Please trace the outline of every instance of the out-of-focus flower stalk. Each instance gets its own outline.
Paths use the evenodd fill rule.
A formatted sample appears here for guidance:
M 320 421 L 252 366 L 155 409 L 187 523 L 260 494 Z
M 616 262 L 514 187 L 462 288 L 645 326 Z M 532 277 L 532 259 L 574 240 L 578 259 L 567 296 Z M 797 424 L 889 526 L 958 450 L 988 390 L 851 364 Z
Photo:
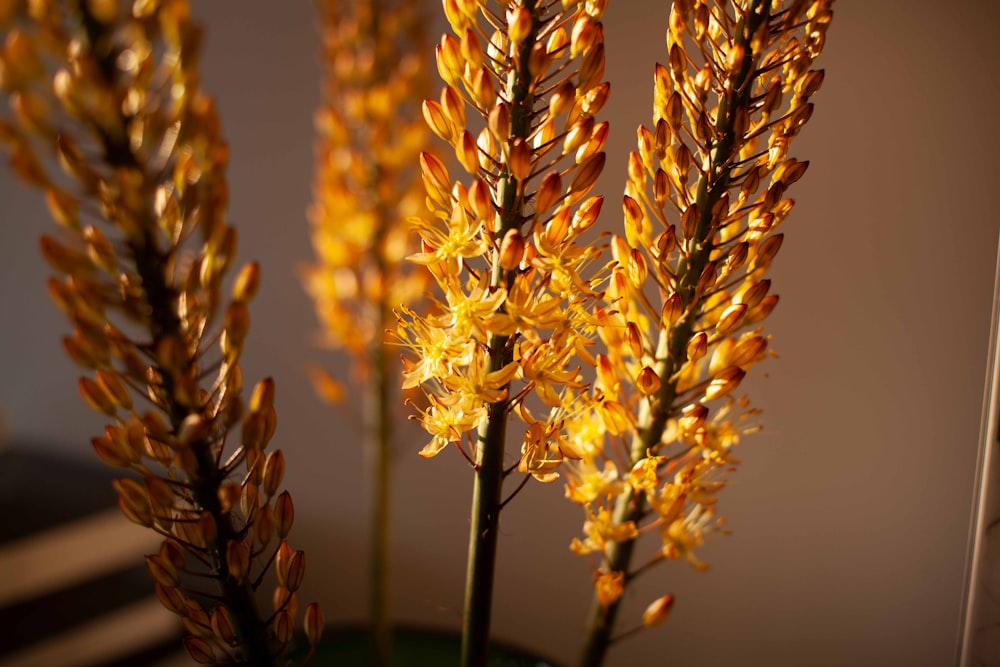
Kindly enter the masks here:
M 575 552 L 601 554 L 582 666 L 601 665 L 610 646 L 623 591 L 648 567 L 662 560 L 684 558 L 699 570 L 707 567 L 693 554 L 707 532 L 715 528 L 714 510 L 722 472 L 737 464 L 729 451 L 743 433 L 754 430 L 754 412 L 745 398 L 731 398 L 749 368 L 768 354 L 768 338 L 759 324 L 778 303 L 765 274 L 783 239 L 776 231 L 793 206 L 784 192 L 805 173 L 807 165 L 787 156 L 789 144 L 813 112 L 809 99 L 822 83 L 822 72 L 808 69 L 823 47 L 832 0 L 675 0 L 670 16 L 668 65 L 656 66 L 653 128 L 639 128 L 638 151 L 631 154 L 624 204 L 625 236 L 612 238 L 613 267 L 599 333 L 607 350 L 597 358 L 597 378 L 591 398 L 592 411 L 567 424 L 568 436 L 584 455 L 567 467 L 567 495 L 586 509 L 585 539 L 573 541 Z M 661 547 L 639 567 L 631 565 L 639 535 L 655 529 L 661 536 Z M 673 595 L 664 595 L 648 606 L 640 627 L 661 623 L 673 606 Z
M 599 296 L 580 274 L 598 250 L 580 245 L 581 235 L 595 222 L 602 199 L 587 196 L 603 167 L 607 125 L 594 119 L 609 95 L 604 73 L 603 2 L 444 0 L 444 10 L 455 36 L 445 34 L 437 48 L 437 66 L 445 85 L 438 101 L 426 100 L 423 110 L 430 128 L 453 148 L 458 162 L 472 176 L 468 183 L 452 180 L 443 160 L 429 153 L 420 158 L 432 218 L 415 220 L 423 248 L 411 259 L 430 268 L 443 297 L 425 318 L 406 313 L 399 329 L 400 341 L 414 353 L 405 360 L 404 387 L 423 387 L 430 404 L 419 416 L 432 441 L 420 453 L 429 458 L 453 443 L 473 465 L 475 473 L 461 664 L 486 665 L 500 511 L 508 499 L 502 497 L 503 479 L 518 470 L 523 476 L 519 490 L 530 477 L 552 482 L 564 455 L 559 435 L 565 409 L 583 383 L 574 357 L 587 359 L 585 331 L 591 318 L 585 306 Z M 508 468 L 503 467 L 509 417 L 522 420 L 520 458 Z M 546 410 L 547 416 L 535 418 L 534 405 Z
M 286 463 L 280 450 L 264 451 L 276 428 L 273 381 L 261 381 L 244 407 L 239 360 L 249 328 L 248 304 L 260 284 L 257 264 L 247 264 L 236 277 L 229 303 L 222 296 L 222 281 L 236 253 L 236 231 L 225 223 L 227 147 L 221 139 L 214 105 L 200 90 L 197 57 L 201 35 L 184 0 L 139 0 L 124 5 L 114 0 L 36 0 L 0 15 L 4 44 L 0 59 L 0 87 L 10 103 L 11 116 L 0 121 L 0 138 L 10 148 L 12 168 L 23 181 L 44 191 L 52 215 L 62 227 L 59 238 L 43 235 L 40 248 L 49 264 L 66 278 L 49 280 L 50 294 L 75 327 L 63 345 L 74 362 L 94 372 L 79 379 L 79 391 L 89 407 L 113 420 L 92 445 L 103 462 L 134 474 L 116 481 L 120 509 L 131 520 L 165 537 L 161 550 L 146 561 L 162 604 L 180 617 L 187 632 L 184 647 L 197 662 L 268 666 L 282 663 L 298 610 L 297 594 L 305 572 L 305 554 L 286 543 L 295 513 L 289 492 L 279 493 Z M 273 563 L 277 579 L 272 614 L 259 610 L 254 594 Z M 322 613 L 312 604 L 304 614 L 306 634 L 314 645 L 322 629 Z M 202 590 L 204 582 L 214 582 L 216 590 Z M 221 312 L 221 328 L 211 322 Z M 242 421 L 241 437 L 232 435 Z
M 317 4 L 322 36 L 322 60 L 325 70 L 324 101 L 315 121 L 319 140 L 315 198 L 310 212 L 317 263 L 306 270 L 304 280 L 323 328 L 323 343 L 346 350 L 354 359 L 354 378 L 365 386 L 364 446 L 371 472 L 369 479 L 371 520 L 370 567 L 370 596 L 375 666 L 391 664 L 390 556 L 392 427 L 398 368 L 385 336 L 396 320 L 393 311 L 404 305 L 413 306 L 426 289 L 429 277 L 425 269 L 404 261 L 413 250 L 407 218 L 420 212 L 424 193 L 417 160 L 430 137 L 419 108 L 428 84 L 427 67 L 421 53 L 426 43 L 421 12 L 411 3 L 394 0 L 319 0 Z M 314 371 L 319 393 L 338 401 L 342 393 L 336 380 L 322 371 Z

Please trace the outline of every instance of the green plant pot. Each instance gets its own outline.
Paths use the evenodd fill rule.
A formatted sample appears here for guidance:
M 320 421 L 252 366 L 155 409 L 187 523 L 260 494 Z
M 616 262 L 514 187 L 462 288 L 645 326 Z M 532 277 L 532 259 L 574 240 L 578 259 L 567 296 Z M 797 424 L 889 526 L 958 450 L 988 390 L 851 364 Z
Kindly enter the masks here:
M 402 627 L 394 628 L 393 639 L 393 667 L 451 667 L 458 664 L 460 659 L 460 635 L 439 630 Z M 366 667 L 372 665 L 370 638 L 367 628 L 336 626 L 326 628 L 323 638 L 309 665 L 313 667 Z M 557 667 L 556 663 L 500 643 L 492 646 L 489 667 Z M 294 664 L 300 664 L 308 651 L 300 644 L 293 653 Z

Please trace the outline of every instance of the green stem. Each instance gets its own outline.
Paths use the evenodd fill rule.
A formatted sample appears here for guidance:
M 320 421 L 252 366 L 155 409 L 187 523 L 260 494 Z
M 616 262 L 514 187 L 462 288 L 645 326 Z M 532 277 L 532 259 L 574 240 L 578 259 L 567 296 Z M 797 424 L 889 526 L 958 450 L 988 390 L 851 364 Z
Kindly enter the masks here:
M 474 482 L 460 663 L 462 667 L 485 667 L 488 659 L 490 622 L 502 494 L 504 452 L 509 401 L 505 399 L 488 405 L 487 421 L 480 431 L 475 459 L 476 467 Z M 532 29 L 521 46 L 509 75 L 506 96 L 511 105 L 511 140 L 518 138 L 526 140 L 530 135 L 534 98 L 529 67 L 529 57 L 539 26 L 535 0 L 527 0 L 523 5 L 533 13 Z M 524 196 L 520 185 L 505 166 L 497 183 L 497 194 L 500 201 L 500 224 L 495 236 L 497 240 L 503 239 L 508 230 L 520 228 L 523 223 Z M 488 341 L 489 353 L 489 372 L 497 371 L 513 361 L 514 350 L 511 337 L 491 334 Z M 517 272 L 502 269 L 498 251 L 492 266 L 491 287 L 511 287 Z
M 366 453 L 369 458 L 371 487 L 371 536 L 370 595 L 374 667 L 387 667 L 391 664 L 392 646 L 392 634 L 389 593 L 390 589 L 390 506 L 391 502 L 390 465 L 391 449 L 390 380 L 389 357 L 382 341 L 379 337 L 372 343 L 368 404 L 369 422 L 366 427 Z M 384 315 L 385 310 L 382 306 L 380 315 Z
M 657 375 L 662 378 L 670 378 L 684 362 L 687 348 L 700 312 L 696 290 L 697 282 L 708 261 L 712 248 L 711 243 L 713 208 L 729 187 L 731 158 L 738 148 L 733 125 L 737 109 L 748 107 L 752 88 L 750 80 L 756 56 L 751 50 L 751 37 L 769 17 L 769 3 L 765 0 L 753 0 L 736 29 L 737 43 L 746 49 L 743 62 L 726 93 L 723 101 L 728 113 L 717 121 L 719 141 L 714 148 L 710 168 L 699 179 L 696 201 L 699 211 L 699 219 L 687 260 L 681 260 L 678 269 L 678 290 L 687 313 L 668 330 L 662 331 L 657 350 Z M 635 464 L 659 447 L 677 394 L 677 385 L 675 381 L 663 383 L 651 408 L 644 409 L 638 416 L 637 436 L 633 440 L 630 452 L 630 464 Z M 602 665 L 613 640 L 612 634 L 620 608 L 621 598 L 605 606 L 601 604 L 595 593 L 590 608 L 587 633 L 580 663 L 580 667 L 598 667 Z M 614 526 L 632 522 L 637 525 L 648 513 L 645 496 L 629 488 L 616 502 L 613 517 Z M 612 542 L 605 548 L 604 561 L 608 571 L 625 573 L 625 587 L 631 581 L 629 569 L 636 543 L 635 539 L 622 542 Z

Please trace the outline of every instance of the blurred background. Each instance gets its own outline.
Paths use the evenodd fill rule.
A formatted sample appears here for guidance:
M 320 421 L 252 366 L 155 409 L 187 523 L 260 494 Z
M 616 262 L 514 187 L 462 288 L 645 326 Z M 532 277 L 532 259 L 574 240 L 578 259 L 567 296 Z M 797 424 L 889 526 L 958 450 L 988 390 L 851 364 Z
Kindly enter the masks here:
M 769 665 L 943 665 L 954 662 L 982 400 L 998 232 L 994 162 L 1000 150 L 995 111 L 1000 100 L 995 34 L 1000 4 L 991 0 L 846 0 L 839 3 L 820 66 L 828 71 L 813 117 L 791 152 L 812 166 L 790 193 L 797 200 L 772 277 L 782 301 L 767 325 L 780 358 L 758 366 L 746 392 L 763 411 L 764 432 L 740 443 L 741 467 L 719 501 L 733 535 L 714 538 L 702 552 L 713 568 L 701 575 L 680 562 L 657 567 L 628 598 L 621 627 L 637 623 L 648 601 L 671 592 L 677 600 L 669 622 L 616 646 L 608 664 Z M 285 450 L 297 517 L 292 541 L 310 555 L 303 602 L 318 598 L 331 622 L 359 622 L 366 617 L 364 467 L 351 409 L 335 411 L 316 399 L 304 369 L 312 361 L 346 373 L 346 361 L 314 346 L 318 328 L 297 276 L 300 265 L 313 260 L 305 215 L 313 180 L 313 113 L 319 102 L 318 39 L 310 2 L 216 1 L 195 3 L 194 11 L 208 30 L 202 67 L 204 86 L 218 101 L 231 151 L 231 218 L 240 231 L 240 259 L 260 259 L 265 270 L 243 366 L 247 384 L 268 375 L 277 379 L 279 426 L 274 445 Z M 84 407 L 75 390 L 77 372 L 60 350 L 68 325 L 48 299 L 37 237 L 52 226 L 39 196 L 0 173 L 0 429 L 4 442 L 73 459 L 93 459 L 89 441 L 104 423 Z M 531 484 L 504 513 L 494 614 L 495 637 L 571 663 L 580 646 L 594 563 L 568 551 L 584 517 L 556 485 Z M 395 492 L 395 608 L 400 623 L 459 628 L 472 480 L 464 459 L 451 450 L 429 462 L 416 456 L 425 441 L 401 409 Z M 669 1 L 624 0 L 608 3 L 605 25 L 612 134 L 601 188 L 608 198 L 603 224 L 616 227 L 628 151 L 634 147 L 635 127 L 651 117 L 653 63 L 666 59 L 664 38 Z M 443 29 L 438 3 L 425 0 L 433 36 Z

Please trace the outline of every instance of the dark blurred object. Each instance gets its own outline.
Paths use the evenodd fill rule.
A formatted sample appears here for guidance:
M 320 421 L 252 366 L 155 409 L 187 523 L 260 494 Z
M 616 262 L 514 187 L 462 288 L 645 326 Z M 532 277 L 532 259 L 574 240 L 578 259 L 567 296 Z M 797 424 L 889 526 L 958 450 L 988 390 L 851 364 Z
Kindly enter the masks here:
M 177 650 L 180 626 L 153 596 L 153 583 L 144 566 L 143 555 L 156 552 L 160 539 L 154 532 L 132 524 L 117 510 L 117 496 L 111 485 L 116 473 L 99 465 L 60 458 L 44 452 L 42 448 L 15 445 L 0 452 L 0 558 L 0 662 L 0 667 L 109 667 L 113 665 L 146 665 Z

